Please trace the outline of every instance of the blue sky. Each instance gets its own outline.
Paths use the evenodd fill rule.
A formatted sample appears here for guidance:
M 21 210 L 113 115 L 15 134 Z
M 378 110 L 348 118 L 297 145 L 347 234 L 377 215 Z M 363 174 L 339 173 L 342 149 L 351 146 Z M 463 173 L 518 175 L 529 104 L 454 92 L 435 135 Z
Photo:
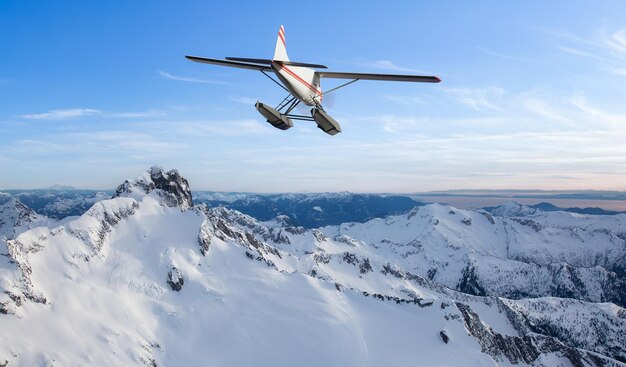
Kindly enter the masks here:
M 196 189 L 269 192 L 353 191 L 358 192 L 409 192 L 451 189 L 593 189 L 626 190 L 626 5 L 623 1 L 431 2 L 346 2 L 318 1 L 309 6 L 306 2 L 110 1 L 106 2 L 1 0 L 0 13 L 0 188 L 33 188 L 59 183 L 84 188 L 109 188 L 155 164 L 180 170 Z M 183 59 L 185 54 L 212 57 L 237 56 L 271 58 L 279 25 L 285 25 L 288 51 L 292 60 L 327 64 L 332 70 L 389 73 L 431 73 L 444 79 L 441 84 L 359 82 L 328 98 L 327 110 L 342 124 L 343 132 L 331 138 L 306 121 L 283 133 L 267 124 L 252 106 L 257 99 L 275 106 L 285 93 L 258 72 L 198 64 Z M 331 80 L 322 87 L 337 85 Z

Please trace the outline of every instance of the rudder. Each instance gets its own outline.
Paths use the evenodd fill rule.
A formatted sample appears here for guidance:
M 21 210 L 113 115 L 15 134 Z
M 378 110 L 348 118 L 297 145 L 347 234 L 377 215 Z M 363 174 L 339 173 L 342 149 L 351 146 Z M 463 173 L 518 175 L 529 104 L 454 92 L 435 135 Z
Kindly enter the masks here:
M 286 49 L 286 43 L 284 27 L 281 25 L 279 29 L 276 44 L 273 60 L 284 61 L 289 61 L 289 60 Z

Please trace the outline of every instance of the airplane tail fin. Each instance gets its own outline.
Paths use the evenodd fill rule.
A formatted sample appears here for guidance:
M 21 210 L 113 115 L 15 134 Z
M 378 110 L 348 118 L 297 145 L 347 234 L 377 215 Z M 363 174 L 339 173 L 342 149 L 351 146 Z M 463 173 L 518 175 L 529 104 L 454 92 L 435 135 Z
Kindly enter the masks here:
M 278 34 L 273 60 L 284 61 L 289 61 L 289 60 L 286 49 L 286 44 L 284 27 L 281 24 Z

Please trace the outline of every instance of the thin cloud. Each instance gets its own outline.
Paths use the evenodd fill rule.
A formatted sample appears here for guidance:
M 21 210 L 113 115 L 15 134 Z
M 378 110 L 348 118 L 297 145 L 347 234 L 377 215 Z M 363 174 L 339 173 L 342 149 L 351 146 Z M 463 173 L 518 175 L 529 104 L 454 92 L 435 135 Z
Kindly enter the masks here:
M 413 96 L 395 95 L 392 95 L 388 94 L 384 96 L 385 99 L 405 105 L 423 105 L 427 102 L 422 98 Z
M 140 118 L 157 117 L 166 116 L 167 114 L 166 112 L 158 110 L 148 110 L 141 112 L 128 112 L 114 113 L 116 112 L 103 113 L 103 116 L 117 118 Z
M 44 113 L 35 114 L 31 114 L 21 115 L 21 117 L 26 119 L 41 120 L 57 120 L 75 118 L 85 116 L 101 114 L 103 112 L 97 109 L 81 108 L 75 108 L 71 109 L 54 109 Z
M 191 82 L 196 83 L 219 84 L 227 84 L 227 83 L 219 81 L 189 77 L 179 76 L 161 70 L 157 70 L 157 73 L 161 76 L 168 79 L 178 81 Z
M 476 47 L 476 49 L 486 54 L 500 58 L 510 60 L 523 62 L 532 63 L 536 63 L 536 60 L 533 60 L 519 57 L 502 53 L 494 51 L 481 47 Z
M 486 88 L 447 88 L 442 89 L 460 102 L 476 110 L 483 111 L 490 111 L 503 112 L 503 109 L 498 104 L 502 97 L 504 96 L 505 92 L 502 88 L 496 87 L 488 87 Z
M 44 113 L 32 114 L 27 114 L 19 116 L 25 119 L 36 120 L 63 120 L 72 119 L 89 116 L 94 116 L 112 118 L 141 118 L 165 116 L 168 113 L 158 110 L 150 110 L 139 112 L 110 112 L 97 109 L 83 108 L 73 108 L 69 109 L 54 109 Z
M 253 135 L 265 134 L 270 133 L 274 133 L 274 131 L 268 129 L 266 125 L 260 123 L 256 120 L 250 119 L 246 119 L 242 120 L 220 121 L 177 122 L 176 126 L 176 133 L 198 137 L 199 136 L 230 136 Z
M 610 72 L 617 75 L 626 76 L 626 28 L 622 28 L 611 31 L 603 29 L 597 32 L 596 36 L 587 38 L 577 36 L 566 32 L 556 31 L 544 31 L 558 38 L 562 43 L 557 46 L 557 49 L 570 54 L 594 60 L 598 62 L 600 69 Z
M 234 96 L 236 97 L 231 97 L 230 99 L 235 102 L 244 104 L 251 105 L 255 104 L 257 101 L 257 99 L 253 98 L 246 97 L 240 96 Z
M 361 67 L 393 71 L 396 72 L 403 72 L 423 74 L 429 74 L 432 72 L 412 68 L 400 66 L 392 61 L 388 60 L 376 60 L 374 61 L 368 60 L 364 61 L 350 62 L 345 62 L 343 63 Z
M 380 60 L 372 63 L 369 65 L 376 68 L 390 70 L 402 72 L 409 72 L 418 73 L 423 71 L 411 68 L 403 67 L 397 65 L 391 61 L 387 60 Z

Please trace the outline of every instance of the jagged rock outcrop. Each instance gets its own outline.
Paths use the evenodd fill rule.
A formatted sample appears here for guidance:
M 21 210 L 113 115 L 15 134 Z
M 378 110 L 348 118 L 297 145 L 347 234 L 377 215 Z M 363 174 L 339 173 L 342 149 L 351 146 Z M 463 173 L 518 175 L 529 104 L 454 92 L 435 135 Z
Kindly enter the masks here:
M 127 180 L 118 187 L 113 197 L 128 196 L 147 194 L 154 192 L 161 198 L 164 205 L 171 207 L 178 207 L 185 210 L 193 206 L 192 194 L 187 180 L 183 177 L 175 169 L 165 172 L 161 167 L 153 166 L 145 173 L 134 180 Z
M 457 302 L 456 306 L 461 313 L 466 328 L 470 334 L 476 338 L 484 352 L 490 355 L 497 361 L 501 361 L 505 358 L 512 364 L 524 363 L 530 365 L 540 362 L 540 357 L 544 354 L 554 353 L 569 360 L 572 365 L 581 367 L 588 366 L 604 366 L 608 363 L 612 363 L 610 359 L 590 353 L 584 350 L 574 348 L 564 344 L 556 338 L 540 335 L 510 336 L 497 332 L 482 322 L 480 317 L 469 305 Z
M 626 333 L 622 333 L 626 328 L 626 310 L 608 303 L 594 304 L 572 299 L 552 298 L 540 298 L 534 299 L 516 300 L 498 299 L 499 304 L 505 311 L 512 325 L 523 335 L 538 334 L 551 336 L 570 346 L 593 351 L 610 357 L 619 361 L 626 362 Z
M 184 284 L 184 278 L 181 272 L 178 268 L 174 267 L 172 267 L 172 269 L 168 272 L 167 277 L 167 282 L 171 289 L 178 292 L 181 290 Z

